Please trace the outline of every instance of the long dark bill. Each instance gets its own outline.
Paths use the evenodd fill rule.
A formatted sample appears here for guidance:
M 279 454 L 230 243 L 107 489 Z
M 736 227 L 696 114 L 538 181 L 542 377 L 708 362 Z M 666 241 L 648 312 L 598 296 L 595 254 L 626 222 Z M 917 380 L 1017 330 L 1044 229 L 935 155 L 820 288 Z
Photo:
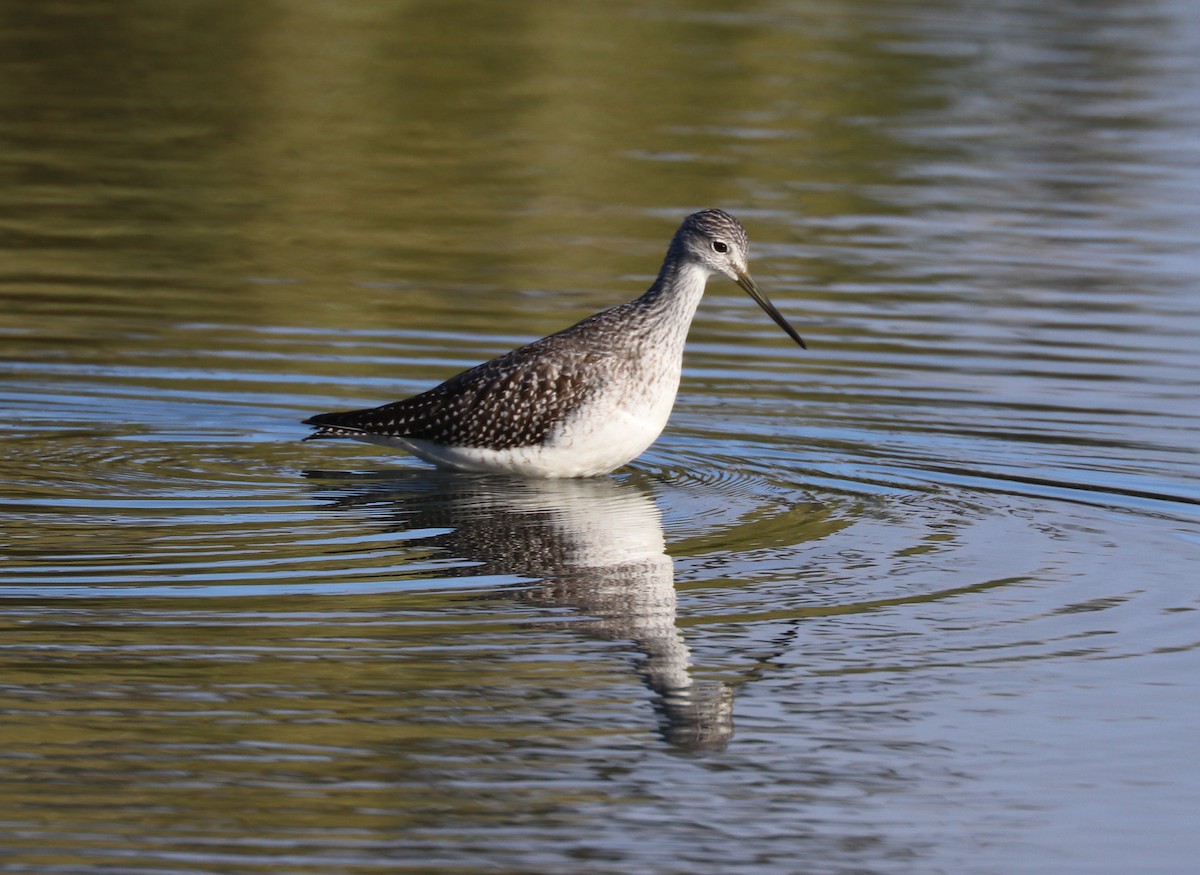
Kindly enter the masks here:
M 749 295 L 790 337 L 798 343 L 801 348 L 807 349 L 805 342 L 797 332 L 787 321 L 768 298 L 761 292 L 752 278 L 747 273 L 739 273 L 736 281 L 738 285 L 746 291 Z

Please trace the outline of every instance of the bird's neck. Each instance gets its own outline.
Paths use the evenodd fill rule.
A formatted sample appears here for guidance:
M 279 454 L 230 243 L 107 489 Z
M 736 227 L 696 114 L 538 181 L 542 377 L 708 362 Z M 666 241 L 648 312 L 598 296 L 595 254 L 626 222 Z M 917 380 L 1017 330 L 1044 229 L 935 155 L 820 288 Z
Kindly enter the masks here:
M 709 270 L 693 261 L 667 258 L 654 282 L 641 298 L 641 302 L 665 316 L 689 324 L 696 311 L 705 290 L 706 282 L 710 274 Z
M 661 353 L 677 360 L 681 359 L 684 345 L 692 321 L 703 295 L 710 271 L 693 261 L 668 258 L 655 281 L 643 296 L 632 304 L 639 313 L 638 319 L 639 327 L 634 333 L 646 338 L 653 338 L 653 344 L 658 347 Z

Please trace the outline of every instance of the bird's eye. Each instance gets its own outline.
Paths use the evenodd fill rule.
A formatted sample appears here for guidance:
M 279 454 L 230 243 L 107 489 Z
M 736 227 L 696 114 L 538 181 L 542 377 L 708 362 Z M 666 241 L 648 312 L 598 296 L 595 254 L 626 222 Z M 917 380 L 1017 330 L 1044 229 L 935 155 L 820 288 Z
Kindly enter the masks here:
M 728 248 L 727 244 L 720 240 L 712 241 L 712 247 L 716 252 L 720 253 L 724 253 L 728 252 Z

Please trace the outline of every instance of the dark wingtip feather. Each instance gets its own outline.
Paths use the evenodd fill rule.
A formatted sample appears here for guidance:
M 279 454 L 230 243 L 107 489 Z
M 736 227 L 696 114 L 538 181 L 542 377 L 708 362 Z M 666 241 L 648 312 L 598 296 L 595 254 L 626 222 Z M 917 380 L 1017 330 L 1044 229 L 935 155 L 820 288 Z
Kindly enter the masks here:
M 317 429 L 314 433 L 304 438 L 304 441 L 322 439 L 350 438 L 365 433 L 365 429 L 345 424 L 348 417 L 362 411 L 350 411 L 319 414 L 310 417 L 302 421 L 302 424 L 310 425 Z
M 336 424 L 336 419 L 343 414 L 337 413 L 324 413 L 312 416 L 302 421 L 302 424 L 310 425 L 315 427 Z

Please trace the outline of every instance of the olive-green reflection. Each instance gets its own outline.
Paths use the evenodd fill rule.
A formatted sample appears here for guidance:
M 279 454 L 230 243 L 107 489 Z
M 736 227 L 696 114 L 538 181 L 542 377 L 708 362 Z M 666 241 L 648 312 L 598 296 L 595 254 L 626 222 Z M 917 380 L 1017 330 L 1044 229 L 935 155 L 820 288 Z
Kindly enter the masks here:
M 907 151 L 879 126 L 830 125 L 828 119 L 907 112 L 929 59 L 881 51 L 878 39 L 862 39 L 869 0 L 839 4 L 792 4 L 764 12 L 763 26 L 729 26 L 680 1 L 641 8 L 523 2 L 292 4 L 284 6 L 142 1 L 105 5 L 6 4 L 0 13 L 0 47 L 13 62 L 0 79 L 0 141 L 10 159 L 9 202 L 14 205 L 5 270 L 51 295 L 62 281 L 168 277 L 194 294 L 149 297 L 163 322 L 229 313 L 246 323 L 445 326 L 441 290 L 500 290 L 510 296 L 478 322 L 523 305 L 530 335 L 544 334 L 572 320 L 537 301 L 513 301 L 515 291 L 533 287 L 590 295 L 571 316 L 640 291 L 636 282 L 614 293 L 614 278 L 652 274 L 658 243 L 623 247 L 621 236 L 657 242 L 663 228 L 697 206 L 743 207 L 763 200 L 762 186 L 787 186 L 814 174 L 842 184 L 817 196 L 819 212 L 841 212 L 864 184 L 892 180 Z M 387 293 L 344 295 L 348 282 L 392 283 Z M 298 282 L 246 284 L 250 276 Z M 870 87 L 829 87 L 850 80 Z
M 170 830 L 176 852 L 210 837 L 237 842 L 251 857 L 283 842 L 295 851 L 318 837 L 393 836 L 413 825 L 433 827 L 449 798 L 464 820 L 492 804 L 471 790 L 453 792 L 455 782 L 488 781 L 490 753 L 528 736 L 601 739 L 612 728 L 585 720 L 607 682 L 602 671 L 556 660 L 482 658 L 483 649 L 511 640 L 519 614 L 487 601 L 406 594 L 403 598 L 269 599 L 88 602 L 7 614 L 2 626 L 8 648 L 0 696 L 0 741 L 5 749 L 3 814 L 6 822 L 27 827 L 4 841 L 8 853 L 28 842 L 30 852 L 79 853 L 112 844 L 136 828 L 133 846 L 153 845 L 157 830 Z M 538 715 L 548 689 L 575 703 L 579 720 L 550 728 Z M 475 665 L 462 640 L 478 641 L 481 657 Z M 561 790 L 530 790 L 550 805 Z

